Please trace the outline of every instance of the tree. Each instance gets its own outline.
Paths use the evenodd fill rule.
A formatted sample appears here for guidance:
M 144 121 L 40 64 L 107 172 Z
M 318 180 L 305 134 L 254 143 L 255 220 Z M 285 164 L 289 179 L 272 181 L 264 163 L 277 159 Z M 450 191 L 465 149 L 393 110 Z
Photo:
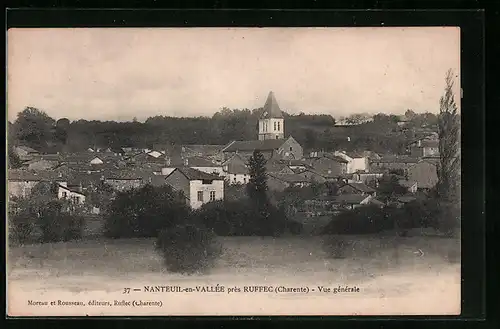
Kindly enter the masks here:
M 268 191 L 266 169 L 265 167 L 266 161 L 263 154 L 259 150 L 255 150 L 248 163 L 250 177 L 249 182 L 247 185 L 247 193 L 254 210 L 256 219 L 255 223 L 258 234 L 262 236 L 277 235 L 281 234 L 285 230 L 286 224 L 286 216 L 283 211 L 272 204 L 268 195 Z
M 53 139 L 53 129 L 55 125 L 55 120 L 42 111 L 32 107 L 26 107 L 23 111 L 18 114 L 18 117 L 15 122 L 16 132 L 16 136 L 18 140 L 31 147 L 39 150 L 45 148 Z
M 455 102 L 453 89 L 454 85 L 454 74 L 452 70 L 448 70 L 445 79 L 445 91 L 440 100 L 440 110 L 438 118 L 439 138 L 439 147 L 440 159 L 437 171 L 438 175 L 437 194 L 443 210 L 443 221 L 448 222 L 443 224 L 448 227 L 448 233 L 459 227 L 459 211 L 458 207 L 460 202 L 460 163 L 459 144 L 460 124 L 457 106 Z
M 407 189 L 399 184 L 397 175 L 385 175 L 379 179 L 378 184 L 379 198 L 380 196 L 381 201 L 387 202 L 395 197 L 403 195 L 407 192 Z
M 413 110 L 409 109 L 407 109 L 405 113 L 405 115 L 406 119 L 411 120 L 414 118 L 415 118 L 416 114 Z
M 10 144 L 8 147 L 8 168 L 11 169 L 16 169 L 21 167 L 22 163 L 19 157 L 15 152 L 12 146 Z
M 60 118 L 62 119 L 57 120 L 55 130 L 55 140 L 65 145 L 67 141 L 69 128 L 70 127 L 70 123 L 69 119 L 65 118 Z
M 268 188 L 267 183 L 266 166 L 265 168 L 266 161 L 263 154 L 259 150 L 255 150 L 249 160 L 248 164 L 250 177 L 249 181 L 247 185 L 247 192 L 249 197 L 255 202 L 260 205 L 267 203 L 267 194 Z

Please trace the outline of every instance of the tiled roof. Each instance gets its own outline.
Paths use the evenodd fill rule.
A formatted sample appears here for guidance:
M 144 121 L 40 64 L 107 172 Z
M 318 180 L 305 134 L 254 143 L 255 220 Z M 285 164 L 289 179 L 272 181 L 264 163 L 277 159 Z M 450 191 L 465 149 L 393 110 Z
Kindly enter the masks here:
M 246 165 L 246 160 L 242 158 L 239 154 L 236 154 L 222 164 L 225 171 L 231 174 L 248 174 L 248 169 Z M 224 168 L 227 166 L 227 169 Z
M 214 163 L 210 160 L 202 157 L 196 156 L 191 156 L 193 157 L 186 158 L 185 161 L 187 161 L 187 165 L 190 167 L 218 167 L 220 166 Z
M 235 152 L 239 151 L 248 152 L 253 152 L 254 150 L 269 151 L 278 149 L 283 145 L 286 140 L 284 139 L 270 139 L 266 140 L 241 141 L 235 141 L 231 143 L 223 149 L 223 152 Z
M 344 194 L 335 197 L 334 200 L 335 203 L 357 204 L 359 204 L 368 197 L 366 195 L 354 194 Z
M 372 159 L 371 162 L 374 163 L 418 163 L 420 159 L 416 158 L 399 156 L 386 156 L 379 159 Z
M 290 166 L 296 166 L 311 167 L 309 164 L 302 160 L 298 159 L 291 159 L 289 160 L 279 160 L 280 163 Z
M 410 181 L 403 179 L 402 180 L 398 180 L 398 184 L 404 187 L 408 187 L 407 188 L 414 186 L 416 183 L 415 181 Z
M 59 183 L 59 187 L 64 189 L 73 193 L 77 193 L 81 195 L 85 195 L 80 191 L 79 192 L 76 188 L 72 188 L 68 186 L 60 185 Z
M 7 173 L 8 180 L 13 181 L 47 181 L 60 180 L 62 179 L 57 172 L 51 171 L 36 171 L 16 169 L 10 169 Z
M 201 156 L 208 156 L 215 155 L 221 152 L 225 145 L 182 145 L 181 148 L 181 152 L 184 154 L 196 155 Z
M 190 180 L 224 180 L 224 178 L 219 176 L 209 174 L 192 168 L 186 167 L 178 167 L 172 172 L 176 171 L 180 172 Z M 171 172 L 170 175 L 172 174 Z
M 261 119 L 270 118 L 283 118 L 283 114 L 278 104 L 274 94 L 271 90 L 268 95 L 267 99 L 262 112 Z
M 412 196 L 402 196 L 397 198 L 397 201 L 404 203 L 406 203 L 411 202 L 416 200 L 416 197 Z
M 362 192 L 368 193 L 375 192 L 375 189 L 374 189 L 367 185 L 361 182 L 354 182 L 346 184 Z
M 325 153 L 323 156 L 326 158 L 336 161 L 340 163 L 348 163 L 348 161 L 339 156 L 336 156 L 331 154 Z
M 423 140 L 421 143 L 421 147 L 439 147 L 439 141 L 435 140 Z
M 151 175 L 153 175 L 152 171 L 143 169 L 123 169 L 119 170 L 113 170 L 105 171 L 104 174 L 105 179 L 124 180 L 141 180 L 146 179 Z
M 38 153 L 40 152 L 30 147 L 26 146 L 17 146 L 17 148 L 29 153 Z
M 373 198 L 369 200 L 369 203 L 372 204 L 381 206 L 385 205 L 385 204 L 377 199 Z
M 284 170 L 286 170 L 290 171 L 289 167 L 285 164 L 280 161 L 276 161 L 270 160 L 265 165 L 267 172 L 276 172 L 274 173 L 280 172 Z
M 301 175 L 297 174 L 288 174 L 272 173 L 268 173 L 267 175 L 274 178 L 284 182 L 291 183 L 298 183 L 309 182 L 309 180 Z

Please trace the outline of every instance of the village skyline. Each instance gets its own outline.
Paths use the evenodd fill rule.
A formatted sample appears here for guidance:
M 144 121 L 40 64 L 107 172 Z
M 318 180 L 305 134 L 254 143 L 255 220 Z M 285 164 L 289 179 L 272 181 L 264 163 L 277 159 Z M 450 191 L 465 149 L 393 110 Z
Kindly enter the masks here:
M 385 28 L 223 29 L 195 29 L 58 29 L 11 29 L 8 33 L 8 120 L 12 122 L 25 107 L 34 107 L 44 111 L 52 117 L 69 119 L 131 121 L 135 117 L 139 121 L 159 115 L 177 117 L 211 116 L 225 107 L 232 109 L 254 109 L 262 107 L 269 91 L 274 91 L 283 111 L 292 114 L 326 114 L 337 118 L 364 113 L 372 115 L 379 113 L 402 115 L 408 108 L 417 113 L 438 113 L 445 73 L 449 68 L 456 72 L 455 94 L 459 105 L 460 86 L 459 55 L 459 28 Z

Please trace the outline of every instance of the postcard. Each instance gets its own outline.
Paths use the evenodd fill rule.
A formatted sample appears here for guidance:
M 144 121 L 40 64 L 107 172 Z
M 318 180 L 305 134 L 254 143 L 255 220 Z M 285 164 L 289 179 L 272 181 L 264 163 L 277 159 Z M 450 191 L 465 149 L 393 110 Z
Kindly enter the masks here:
M 7 172 L 7 314 L 12 317 L 41 316 L 125 316 L 420 315 L 459 315 L 461 311 L 460 175 L 460 29 L 456 27 L 355 27 L 351 28 L 10 28 L 7 34 L 8 167 Z

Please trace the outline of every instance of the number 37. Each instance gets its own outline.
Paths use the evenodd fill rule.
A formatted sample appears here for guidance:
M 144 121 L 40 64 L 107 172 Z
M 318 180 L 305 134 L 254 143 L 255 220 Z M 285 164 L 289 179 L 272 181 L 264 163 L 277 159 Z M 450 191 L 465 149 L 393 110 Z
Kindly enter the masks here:
M 130 292 L 130 288 L 124 288 L 123 293 L 124 294 L 129 294 Z

